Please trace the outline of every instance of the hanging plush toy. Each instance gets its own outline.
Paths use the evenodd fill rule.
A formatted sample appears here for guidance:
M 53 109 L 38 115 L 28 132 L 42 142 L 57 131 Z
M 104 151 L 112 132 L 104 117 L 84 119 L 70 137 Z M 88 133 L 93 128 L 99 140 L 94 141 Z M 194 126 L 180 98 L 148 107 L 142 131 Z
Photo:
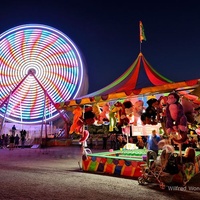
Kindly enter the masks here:
M 127 100 L 128 101 L 124 101 L 123 103 L 126 115 L 126 116 L 131 117 L 132 117 L 133 113 L 133 105 L 131 101 Z
M 166 117 L 166 113 L 167 99 L 168 99 L 167 96 L 160 96 L 159 100 L 158 98 L 159 105 L 158 109 L 159 113 L 159 120 L 163 121 L 167 120 L 165 119 Z
M 117 114 L 115 113 L 118 113 L 119 109 L 114 105 L 110 108 L 109 117 L 110 122 L 109 127 L 109 132 L 111 132 L 115 130 L 116 128 L 117 130 L 116 124 L 117 126 L 117 115 L 116 117 Z
M 188 124 L 189 123 L 193 124 L 195 121 L 194 115 L 195 109 L 194 111 L 195 107 L 194 103 L 190 101 L 183 97 L 182 99 L 181 97 L 181 102 L 180 102 L 183 107 L 184 113 L 186 116 Z
M 120 133 L 121 131 L 121 127 L 123 126 L 127 126 L 129 122 L 128 116 L 127 118 L 125 111 L 125 107 L 124 104 L 118 101 L 118 103 L 117 101 L 114 105 L 114 107 L 111 112 L 114 113 L 115 113 L 115 114 L 117 121 L 116 128 Z
M 196 107 L 194 110 L 194 121 L 195 119 L 194 124 L 198 125 L 196 124 L 200 124 L 200 107 Z
M 157 123 L 157 111 L 159 104 L 158 100 L 154 98 L 152 98 L 147 101 L 148 106 L 145 111 L 146 112 L 142 114 L 141 119 L 143 123 L 143 125 L 149 124 L 154 125 L 158 124 Z
M 82 111 L 83 111 L 81 107 L 79 106 L 78 106 L 72 111 L 74 112 L 72 112 L 74 116 L 73 117 L 73 122 L 70 128 L 69 134 L 75 133 L 80 134 L 83 124 Z
M 166 126 L 167 134 L 178 132 L 180 134 L 181 138 L 182 139 L 177 139 L 173 138 L 173 140 L 177 143 L 184 143 L 187 139 L 187 119 L 184 113 L 183 106 L 180 104 L 179 99 L 179 95 L 176 93 L 170 93 L 168 96 L 167 102 L 166 113 Z
M 119 111 L 120 120 L 119 121 L 118 126 L 122 127 L 123 126 L 127 126 L 129 124 L 129 120 L 126 114 L 126 109 L 125 105 L 129 107 L 130 106 L 129 102 L 127 105 L 125 101 L 122 105 L 121 103 L 121 109 Z
M 94 123 L 95 121 L 95 114 L 93 113 L 92 106 L 88 106 L 86 107 L 85 108 L 84 117 L 84 121 L 85 125 L 90 125 Z
M 109 118 L 108 118 L 110 110 L 109 111 L 110 108 L 108 103 L 105 103 L 102 108 L 102 111 L 99 116 L 99 122 L 97 123 L 102 124 L 103 124 L 107 122 L 109 122 Z
M 122 103 L 118 101 L 114 104 L 114 105 L 110 112 L 113 113 L 114 117 L 115 115 L 116 121 L 117 122 L 121 121 L 120 120 L 120 113 L 119 115 L 121 108 L 122 110 Z
M 101 112 L 99 105 L 95 103 L 96 104 L 93 104 L 92 108 L 92 112 L 93 112 L 95 116 L 95 120 L 97 120 L 97 124 L 98 123 Z
M 139 118 L 140 119 L 143 112 L 144 106 L 144 102 L 141 100 L 139 100 L 135 102 L 133 108 L 134 122 L 133 121 L 134 126 L 137 126 L 138 122 Z
M 161 124 L 163 130 L 166 136 L 166 124 L 165 126 L 166 120 L 166 112 L 167 100 L 167 96 L 160 96 L 160 98 L 158 100 L 159 104 L 158 111 L 158 120 Z

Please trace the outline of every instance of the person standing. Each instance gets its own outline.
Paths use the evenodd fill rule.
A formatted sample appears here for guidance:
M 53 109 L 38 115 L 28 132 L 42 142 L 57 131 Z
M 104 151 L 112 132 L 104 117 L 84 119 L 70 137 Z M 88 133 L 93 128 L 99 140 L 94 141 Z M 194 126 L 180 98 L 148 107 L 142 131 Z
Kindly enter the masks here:
M 116 134 L 114 133 L 113 132 L 110 136 L 109 140 L 110 140 L 111 145 L 111 149 L 115 150 L 116 148 Z
M 92 149 L 93 149 L 93 136 L 91 134 L 88 139 L 89 141 L 89 148 Z
M 12 135 L 15 136 L 16 126 L 14 124 L 12 127 Z
M 139 149 L 143 149 L 145 145 L 145 144 L 141 136 L 137 136 L 137 141 L 136 145 Z
M 20 140 L 18 133 L 15 137 L 15 148 L 18 148 L 19 144 L 19 138 Z
M 13 150 L 14 148 L 14 144 L 15 138 L 13 134 L 9 137 L 9 150 Z
M 3 148 L 7 148 L 8 144 L 9 137 L 8 134 L 4 135 L 3 133 Z
M 103 138 L 103 149 L 107 149 L 107 144 L 108 134 L 106 133 L 104 133 L 103 136 L 102 140 Z
M 25 135 L 25 130 L 23 130 L 19 133 L 21 133 L 21 148 L 23 149 L 24 148 L 26 133 Z
M 148 137 L 147 142 L 147 144 L 148 150 L 152 150 L 153 151 L 158 155 L 158 149 L 159 151 L 158 143 L 161 139 L 159 135 L 158 136 L 156 130 L 152 130 L 152 134 Z
M 0 136 L 0 148 L 3 149 L 3 139 L 1 135 Z
M 100 136 L 97 135 L 95 139 L 95 149 L 98 149 L 98 142 L 99 144 L 98 137 Z
M 26 133 L 26 131 L 24 128 L 23 133 L 26 138 L 27 131 Z

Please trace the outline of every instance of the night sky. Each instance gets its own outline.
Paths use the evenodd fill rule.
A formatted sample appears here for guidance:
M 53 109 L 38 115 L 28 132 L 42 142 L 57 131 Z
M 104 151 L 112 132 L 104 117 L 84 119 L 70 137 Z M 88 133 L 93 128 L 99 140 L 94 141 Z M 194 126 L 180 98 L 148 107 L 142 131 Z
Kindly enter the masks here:
M 113 0 L 57 0 L 53 1 L 39 0 L 14 1 L 5 0 L 1 0 L 0 11 L 0 33 L 16 26 L 31 23 L 42 24 L 51 26 L 61 31 L 74 41 L 81 52 L 86 64 L 89 81 L 89 94 L 106 86 L 118 78 L 134 61 L 140 52 L 139 31 L 139 21 L 141 20 L 143 23 L 147 40 L 142 42 L 142 53 L 154 69 L 167 78 L 173 81 L 179 81 L 200 78 L 200 4 L 198 0 L 191 0 L 185 2 L 181 0 L 154 1 L 146 0 L 136 2 L 132 0 L 117 1 Z

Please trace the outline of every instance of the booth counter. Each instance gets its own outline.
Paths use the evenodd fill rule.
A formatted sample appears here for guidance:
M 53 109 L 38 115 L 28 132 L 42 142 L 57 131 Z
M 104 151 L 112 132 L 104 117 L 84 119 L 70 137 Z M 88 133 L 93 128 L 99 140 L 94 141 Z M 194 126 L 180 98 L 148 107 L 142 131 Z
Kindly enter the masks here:
M 119 150 L 111 152 L 107 152 L 93 153 L 85 155 L 82 156 L 82 167 L 83 171 L 95 173 L 100 173 L 104 174 L 115 175 L 125 177 L 129 177 L 136 178 L 142 175 L 141 173 L 141 169 L 140 165 L 145 163 L 146 149 L 138 149 L 134 150 Z M 193 176 L 198 173 L 200 172 L 200 151 L 196 151 L 196 161 L 194 166 L 195 168 L 193 171 L 194 173 L 190 175 Z M 180 182 L 183 178 L 181 173 L 179 173 L 174 176 L 174 180 Z M 187 174 L 189 173 L 191 172 L 187 172 Z

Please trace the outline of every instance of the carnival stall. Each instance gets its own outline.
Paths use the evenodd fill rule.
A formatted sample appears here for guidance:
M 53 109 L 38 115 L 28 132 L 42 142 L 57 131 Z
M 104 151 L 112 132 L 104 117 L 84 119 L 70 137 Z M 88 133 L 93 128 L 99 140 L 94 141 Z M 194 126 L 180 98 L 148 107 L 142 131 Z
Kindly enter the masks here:
M 172 92 L 177 93 L 182 104 L 184 103 L 183 112 L 189 116 L 193 115 L 194 103 L 197 99 L 189 99 L 189 101 L 185 98 L 186 94 L 193 91 L 199 87 L 199 80 L 191 80 L 179 82 L 174 82 L 166 78 L 157 72 L 147 61 L 141 51 L 138 56 L 131 66 L 114 82 L 102 89 L 85 96 L 63 102 L 56 103 L 55 105 L 58 110 L 72 110 L 74 116 L 73 123 L 71 127 L 70 134 L 74 132 L 80 134 L 82 125 L 99 124 L 108 123 L 110 132 L 114 131 L 122 127 L 131 126 L 134 132 L 140 132 L 140 134 L 144 134 L 147 127 L 158 125 L 163 126 L 162 118 L 165 117 L 166 101 L 167 95 Z M 195 102 L 196 107 L 200 106 Z M 176 96 L 177 104 L 179 101 Z M 162 130 L 165 130 L 164 126 Z
M 164 77 L 157 72 L 151 66 L 147 61 L 141 52 L 131 66 L 114 82 L 102 89 L 88 95 L 56 104 L 56 108 L 59 110 L 73 110 L 74 118 L 70 131 L 70 133 L 74 133 L 82 135 L 82 142 L 85 142 L 89 134 L 89 132 L 85 138 L 84 127 L 94 123 L 98 124 L 109 123 L 109 132 L 117 132 L 129 135 L 130 130 L 134 135 L 148 135 L 154 129 L 158 130 L 162 128 L 166 134 L 175 131 L 178 138 L 174 139 L 178 143 L 182 143 L 186 140 L 187 134 L 187 123 L 188 123 L 186 114 L 191 117 L 193 122 L 195 121 L 193 114 L 194 107 L 194 103 L 191 99 L 187 102 L 185 108 L 182 104 L 188 100 L 185 96 L 199 87 L 199 80 L 191 80 L 179 82 L 174 82 Z M 141 164 L 145 163 L 144 157 L 146 153 L 144 149 L 142 150 L 124 148 L 124 149 L 111 152 L 97 153 L 84 153 L 82 157 L 82 167 L 83 171 L 133 177 L 137 177 L 141 175 Z M 176 130 L 169 120 L 167 126 L 164 119 L 166 116 L 166 108 L 168 95 L 173 95 L 173 106 L 175 103 L 177 108 L 181 108 L 181 117 L 184 117 L 184 121 L 179 119 L 176 121 L 183 124 L 176 124 Z M 200 158 L 197 154 L 195 166 L 195 174 L 199 172 Z M 169 108 L 167 112 L 171 112 Z M 197 108 L 199 105 L 195 104 Z M 127 139 L 127 145 L 129 144 Z
M 93 153 L 85 155 L 82 156 L 82 167 L 83 171 L 88 172 L 103 174 L 114 175 L 123 177 L 136 178 L 140 177 L 142 175 L 141 170 L 141 165 L 146 163 L 146 156 L 147 150 L 145 149 L 141 149 L 129 150 L 121 149 L 123 150 L 119 150 L 111 152 L 107 152 Z M 200 172 L 200 151 L 196 151 L 196 155 L 194 168 L 189 169 L 185 169 L 187 170 L 186 174 L 188 175 L 190 179 L 198 173 Z M 181 183 L 183 178 L 183 174 L 181 171 L 179 172 L 173 176 L 173 180 L 178 183 L 178 182 Z M 177 153 L 179 153 L 178 150 Z

